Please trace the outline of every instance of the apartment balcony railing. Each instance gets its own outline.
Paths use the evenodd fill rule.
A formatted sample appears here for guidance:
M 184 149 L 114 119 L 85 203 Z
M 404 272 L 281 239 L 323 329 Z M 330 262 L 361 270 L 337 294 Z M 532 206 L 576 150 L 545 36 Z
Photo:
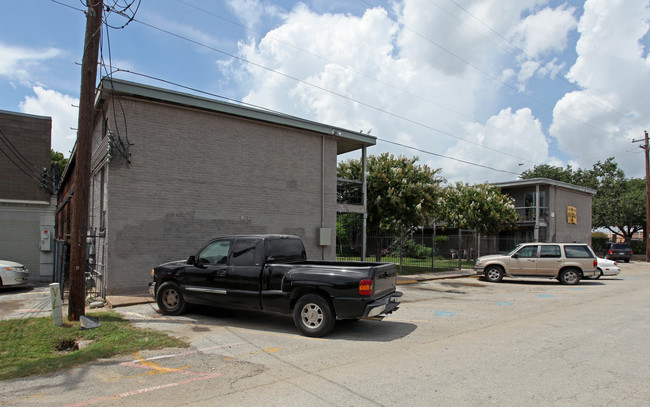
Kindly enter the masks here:
M 519 223 L 535 223 L 536 219 L 536 207 L 516 207 L 515 209 L 519 217 Z M 540 220 L 547 220 L 549 211 L 547 207 L 539 207 Z
M 337 203 L 341 204 L 356 205 L 363 205 L 362 185 L 361 181 L 343 179 L 338 177 L 337 182 Z

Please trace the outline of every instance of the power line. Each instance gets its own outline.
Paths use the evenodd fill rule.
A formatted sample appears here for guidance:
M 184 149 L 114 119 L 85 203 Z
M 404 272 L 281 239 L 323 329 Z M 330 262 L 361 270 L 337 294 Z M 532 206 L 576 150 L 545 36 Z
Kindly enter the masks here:
M 636 125 L 643 127 L 643 125 L 633 120 L 626 115 L 618 111 L 611 106 L 601 100 L 597 97 L 592 95 L 588 92 L 567 79 L 566 77 L 558 75 L 550 69 L 549 74 L 557 79 L 561 80 L 577 91 L 589 97 L 609 111 L 614 113 Z M 485 27 L 504 41 L 524 55 L 530 60 L 535 63 L 542 69 L 543 65 L 537 58 L 530 55 L 524 50 L 509 40 L 507 38 L 477 17 L 464 7 L 454 0 L 448 0 L 479 23 Z M 433 0 L 428 0 L 434 4 Z
M 326 57 L 322 56 L 283 40 L 279 39 L 227 18 L 189 3 L 183 0 L 177 0 L 177 2 L 229 23 L 240 27 L 276 42 L 287 46 L 331 64 L 392 89 L 437 107 L 456 114 L 469 120 L 474 121 L 474 117 L 461 112 L 422 96 L 396 86 L 386 81 L 374 77 L 349 66 L 342 65 Z M 507 129 L 498 128 L 486 122 L 485 126 L 520 138 L 522 134 L 517 134 Z M 516 158 L 537 164 L 539 163 L 520 157 Z M 539 142 L 536 139 L 532 141 Z
M 370 7 L 375 11 L 383 15 L 392 20 L 399 25 L 434 46 L 460 61 L 480 73 L 501 84 L 519 94 L 553 111 L 554 107 L 520 90 L 479 67 L 439 44 L 405 24 L 401 22 L 396 18 L 392 16 L 387 12 L 383 11 L 364 0 L 359 0 Z M 590 124 L 582 121 L 572 116 L 565 113 L 559 113 L 573 120 L 578 123 L 604 134 L 608 134 L 606 131 Z
M 519 173 L 505 170 L 496 169 L 496 168 L 480 164 L 452 157 L 436 153 L 418 148 L 395 142 L 379 138 L 377 140 L 390 144 L 410 149 L 416 151 L 435 156 L 455 161 L 466 164 L 483 168 L 498 172 L 513 174 L 518 176 L 522 174 Z
M 243 105 L 260 109 L 276 114 L 287 116 L 287 114 L 263 107 L 223 96 L 184 85 L 178 83 L 153 76 L 124 69 L 116 68 L 114 72 L 121 72 L 143 77 L 175 86 L 188 90 L 230 101 Z M 439 157 L 459 162 L 465 164 L 480 167 L 498 172 L 507 173 L 515 175 L 520 175 L 519 173 L 495 168 L 465 160 L 425 150 L 399 143 L 387 140 L 378 137 L 377 140 L 430 155 Z M 299 118 L 293 117 L 295 119 L 307 122 L 307 120 Z
M 386 110 L 358 100 L 346 95 L 328 89 L 323 87 L 300 79 L 288 74 L 281 72 L 244 58 L 202 43 L 197 41 L 150 24 L 134 18 L 134 21 L 152 29 L 156 30 L 189 42 L 202 47 L 209 49 L 237 60 L 243 62 L 303 84 L 339 97 L 379 112 L 436 132 L 485 149 L 521 160 L 531 162 L 530 159 L 505 152 L 461 137 L 448 132 L 399 115 Z

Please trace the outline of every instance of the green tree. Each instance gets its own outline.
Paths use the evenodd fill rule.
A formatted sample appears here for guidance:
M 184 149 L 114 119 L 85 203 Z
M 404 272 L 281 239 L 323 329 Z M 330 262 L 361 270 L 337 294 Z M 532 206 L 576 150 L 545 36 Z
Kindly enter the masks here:
M 446 188 L 443 198 L 442 210 L 443 218 L 450 227 L 476 230 L 480 235 L 498 231 L 502 229 L 515 226 L 518 220 L 518 215 L 515 209 L 514 200 L 510 197 L 501 193 L 498 187 L 486 183 L 474 185 L 459 182 Z M 480 256 L 480 246 L 477 250 Z
M 644 179 L 615 180 L 605 179 L 602 183 L 594 200 L 592 222 L 594 228 L 602 227 L 607 229 L 614 234 L 623 237 L 628 243 L 635 233 L 645 229 L 646 215 L 646 185 Z
M 62 153 L 54 151 L 53 149 L 50 150 L 51 160 L 51 172 L 53 184 L 57 186 L 59 182 L 63 172 L 68 162 L 68 159 L 64 157 Z
M 417 165 L 418 158 L 397 157 L 385 153 L 379 156 L 369 156 L 367 162 L 368 228 L 383 233 L 399 233 L 416 226 L 427 224 L 429 220 L 436 217 L 438 210 L 438 200 L 444 179 L 439 176 L 440 169 L 434 170 L 425 165 Z M 361 161 L 352 159 L 338 164 L 338 177 L 351 180 L 361 180 Z M 376 258 L 381 259 L 380 246 Z

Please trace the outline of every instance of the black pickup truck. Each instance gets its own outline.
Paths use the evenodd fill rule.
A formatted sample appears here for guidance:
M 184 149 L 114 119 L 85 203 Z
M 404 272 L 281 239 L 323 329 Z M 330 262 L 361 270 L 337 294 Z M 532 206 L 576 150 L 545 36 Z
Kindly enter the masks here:
M 152 281 L 148 287 L 163 314 L 178 315 L 185 311 L 187 303 L 251 309 L 292 314 L 296 327 L 306 336 L 320 337 L 330 332 L 336 320 L 355 319 L 367 317 L 379 317 L 397 310 L 403 293 L 396 291 L 397 271 L 394 263 L 307 261 L 305 248 L 299 237 L 284 235 L 247 235 L 224 237 L 212 240 L 187 260 L 165 263 L 152 269 Z

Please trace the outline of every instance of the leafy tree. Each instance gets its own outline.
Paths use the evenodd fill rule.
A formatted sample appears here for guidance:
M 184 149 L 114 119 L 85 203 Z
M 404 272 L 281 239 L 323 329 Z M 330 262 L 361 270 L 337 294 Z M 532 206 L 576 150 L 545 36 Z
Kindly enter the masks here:
M 418 158 L 395 157 L 391 154 L 385 153 L 379 156 L 369 156 L 367 162 L 368 228 L 383 233 L 398 233 L 426 223 L 437 215 L 438 209 L 438 200 L 441 190 L 440 184 L 444 181 L 439 175 L 440 169 L 434 170 L 425 165 L 417 165 Z M 353 180 L 361 180 L 361 160 L 352 159 L 338 164 L 338 177 Z M 378 247 L 377 259 L 381 259 L 381 248 Z
M 62 153 L 54 151 L 53 149 L 50 150 L 51 160 L 51 165 L 52 177 L 53 183 L 56 187 L 68 162 L 68 159 L 64 157 Z
M 593 203 L 593 210 L 592 223 L 595 228 L 602 227 L 607 229 L 616 235 L 623 237 L 628 243 L 635 233 L 645 229 L 646 215 L 646 188 L 645 179 L 638 179 L 620 180 L 605 179 L 602 184 Z
M 454 186 L 450 186 L 445 189 L 443 209 L 443 217 L 450 227 L 465 229 L 475 229 L 480 234 L 499 231 L 504 228 L 516 226 L 518 219 L 518 215 L 515 209 L 514 200 L 510 197 L 501 193 L 498 187 L 486 183 L 474 185 L 459 182 Z M 480 247 L 477 249 L 480 256 Z

